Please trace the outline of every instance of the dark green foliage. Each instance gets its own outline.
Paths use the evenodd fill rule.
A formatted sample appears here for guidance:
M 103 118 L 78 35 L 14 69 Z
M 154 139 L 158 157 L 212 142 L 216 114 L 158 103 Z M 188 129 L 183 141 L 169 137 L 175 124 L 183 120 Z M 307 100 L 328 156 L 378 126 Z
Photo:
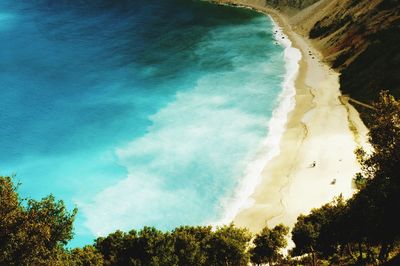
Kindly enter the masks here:
M 63 201 L 56 201 L 53 196 L 49 196 L 39 201 L 30 199 L 26 201 L 21 200 L 17 193 L 17 188 L 9 177 L 0 177 L 0 265 L 31 265 L 56 264 L 65 244 L 72 238 L 72 224 L 77 210 L 73 210 L 70 214 L 66 209 Z
M 297 219 L 295 226 L 292 232 L 292 239 L 296 246 L 293 251 L 291 255 L 297 256 L 305 254 L 314 252 L 319 234 L 320 225 L 307 220 L 308 216 L 300 215 Z
M 367 181 L 367 179 L 363 177 L 364 176 L 360 173 L 357 173 L 355 177 L 353 179 L 355 185 L 358 190 L 360 190 L 364 188 L 365 188 Z
M 105 265 L 160 265 L 165 266 L 172 265 L 247 265 L 249 261 L 249 256 L 247 252 L 251 236 L 247 230 L 237 228 L 232 225 L 220 227 L 213 231 L 211 226 L 188 227 L 179 227 L 171 232 L 163 232 L 151 227 L 145 227 L 139 231 L 132 230 L 128 233 L 117 231 L 107 236 L 96 239 L 94 245 L 69 250 L 64 247 L 72 237 L 72 224 L 77 210 L 70 213 L 66 210 L 63 201 L 56 201 L 52 195 L 38 201 L 30 199 L 22 200 L 18 197 L 17 188 L 9 177 L 0 177 L 0 239 L 0 265 L 55 265 L 78 266 Z
M 292 239 L 296 246 L 292 251 L 292 255 L 297 256 L 307 254 L 311 254 L 314 266 L 316 263 L 316 257 L 320 254 L 324 257 L 328 257 L 333 254 L 337 253 L 339 250 L 339 244 L 343 236 L 342 231 L 342 215 L 344 215 L 346 209 L 346 205 L 342 197 L 339 197 L 332 202 L 317 209 L 313 209 L 310 214 L 306 216 L 302 215 L 299 216 L 295 225 L 292 231 Z
M 272 265 L 281 259 L 280 250 L 287 245 L 286 237 L 289 232 L 289 228 L 281 224 L 270 230 L 267 226 L 257 235 L 253 241 L 254 247 L 250 251 L 252 264 L 253 263 L 257 265 L 269 263 L 271 265 Z
M 98 238 L 95 242 L 95 247 L 104 256 L 104 265 L 247 265 L 248 259 L 248 255 L 246 251 L 251 238 L 247 230 L 235 228 L 233 225 L 218 228 L 214 232 L 210 226 L 202 227 L 191 227 L 187 226 L 177 228 L 173 231 L 164 233 L 151 227 L 146 227 L 137 233 L 136 231 L 132 231 L 128 234 L 118 231 L 103 238 Z
M 212 232 L 210 227 L 187 227 L 180 227 L 175 229 L 172 233 L 174 240 L 175 240 L 174 247 L 175 252 L 174 252 L 178 259 L 178 265 L 182 266 L 187 265 L 205 265 L 207 258 L 206 251 L 207 243 L 210 237 Z
M 132 231 L 128 234 L 121 231 L 117 231 L 114 233 L 109 234 L 107 237 L 101 237 L 95 240 L 94 247 L 103 255 L 104 261 L 104 265 L 122 265 L 125 261 L 121 258 L 126 256 L 126 252 L 130 250 L 132 244 L 128 244 L 126 240 L 136 239 L 136 232 Z
M 247 252 L 248 243 L 251 238 L 250 233 L 245 229 L 241 229 L 235 228 L 232 223 L 231 225 L 218 228 L 215 232 L 212 233 L 206 243 L 206 252 L 207 256 L 206 265 L 236 265 L 238 266 L 243 265 L 247 265 L 249 261 L 249 256 Z
M 160 231 L 150 227 L 145 227 L 140 231 L 138 236 L 136 240 L 137 242 L 137 246 L 138 256 L 137 260 L 141 262 L 140 264 L 145 265 L 176 265 L 177 259 L 174 253 L 174 240 L 168 232 L 164 234 Z
M 385 91 L 380 93 L 380 98 L 378 102 L 374 103 L 375 111 L 370 114 L 370 120 L 376 122 L 371 125 L 369 135 L 369 141 L 373 149 L 373 153 L 369 154 L 361 150 L 358 151 L 359 160 L 362 166 L 362 175 L 367 181 L 365 186 L 350 202 L 351 211 L 349 214 L 349 219 L 360 221 L 362 224 L 359 237 L 363 237 L 366 242 L 371 245 L 381 245 L 381 251 L 379 255 L 379 260 L 385 260 L 394 243 L 400 239 L 400 218 L 398 214 L 400 211 L 400 174 L 399 170 L 400 160 L 400 102 L 395 99 Z
M 104 238 L 103 237 L 99 238 L 95 241 L 95 247 L 104 256 L 104 265 L 176 265 L 177 258 L 174 254 L 174 240 L 170 233 L 164 233 L 152 227 L 144 227 L 141 231 L 137 232 L 133 230 L 128 233 L 117 231 Z
M 373 104 L 375 110 L 370 113 L 371 125 L 369 135 L 369 141 L 373 149 L 372 154 L 361 150 L 356 151 L 363 171 L 355 177 L 361 185 L 359 192 L 346 202 L 341 199 L 314 210 L 307 216 L 300 216 L 292 232 L 292 238 L 296 245 L 293 251 L 293 255 L 311 254 L 314 266 L 316 262 L 315 256 L 336 261 L 347 257 L 346 264 L 356 263 L 360 264 L 365 263 L 375 264 L 379 261 L 384 263 L 400 241 L 400 219 L 399 215 L 400 211 L 400 172 L 398 171 L 400 163 L 400 102 L 386 92 L 381 92 L 379 101 Z
M 70 251 L 69 255 L 70 256 L 63 260 L 64 264 L 65 266 L 65 264 L 73 266 L 101 266 L 104 264 L 103 260 L 103 256 L 92 246 L 86 246 L 82 248 L 76 248 Z

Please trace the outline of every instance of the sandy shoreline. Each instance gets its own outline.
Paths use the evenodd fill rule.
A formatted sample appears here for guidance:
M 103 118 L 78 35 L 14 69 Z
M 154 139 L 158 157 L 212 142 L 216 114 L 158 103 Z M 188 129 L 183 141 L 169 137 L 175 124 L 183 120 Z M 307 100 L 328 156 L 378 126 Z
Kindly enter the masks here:
M 250 197 L 251 205 L 240 209 L 233 220 L 237 226 L 246 227 L 254 232 L 258 232 L 266 225 L 272 227 L 280 223 L 292 226 L 300 213 L 306 214 L 312 209 L 330 201 L 336 196 L 341 194 L 347 198 L 353 194 L 352 183 L 352 177 L 360 170 L 353 151 L 360 145 L 365 146 L 367 130 L 360 118 L 358 113 L 349 103 L 343 104 L 339 99 L 340 94 L 339 85 L 339 74 L 321 61 L 321 56 L 312 46 L 311 42 L 305 37 L 293 31 L 288 19 L 283 15 L 272 9 L 262 6 L 261 1 L 243 1 L 216 1 L 220 3 L 233 3 L 249 7 L 270 15 L 289 38 L 293 46 L 301 51 L 302 55 L 298 76 L 295 83 L 296 91 L 294 110 L 289 113 L 285 131 L 280 141 L 280 153 L 269 161 L 263 168 L 259 183 Z

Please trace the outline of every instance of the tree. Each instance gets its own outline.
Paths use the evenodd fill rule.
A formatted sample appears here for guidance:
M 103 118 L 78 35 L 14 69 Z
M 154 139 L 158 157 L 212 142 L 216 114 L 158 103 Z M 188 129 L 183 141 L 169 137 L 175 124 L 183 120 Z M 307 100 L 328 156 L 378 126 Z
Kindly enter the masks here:
M 145 227 L 138 232 L 132 230 L 129 234 L 119 231 L 111 234 L 106 237 L 102 237 L 97 239 L 94 246 L 104 257 L 104 265 L 214 265 L 247 265 L 249 261 L 248 251 L 248 245 L 252 235 L 245 229 L 239 229 L 231 225 L 221 227 L 213 231 L 211 226 L 200 226 L 196 227 L 188 226 L 179 227 L 171 232 L 163 232 L 151 227 Z
M 205 250 L 205 244 L 211 235 L 211 227 L 196 227 L 182 226 L 184 227 L 179 227 L 172 231 L 172 236 L 174 239 L 174 253 L 178 259 L 178 265 L 184 266 L 189 265 L 205 265 L 207 258 Z
M 176 264 L 177 260 L 176 256 L 174 254 L 173 243 L 173 239 L 169 233 L 164 233 L 158 230 L 153 227 L 144 227 L 139 233 L 138 240 L 139 256 L 139 260 L 145 265 L 172 265 Z
M 99 251 L 102 255 L 104 260 L 104 265 L 123 265 L 123 261 L 126 256 L 125 252 L 127 247 L 129 247 L 125 240 L 126 234 L 123 232 L 118 230 L 115 232 L 110 234 L 106 237 L 100 237 L 96 239 L 94 245 L 95 249 Z M 133 233 L 136 235 L 136 232 Z
M 360 149 L 356 152 L 363 170 L 358 175 L 363 177 L 367 181 L 364 188 L 352 199 L 350 205 L 351 211 L 350 215 L 363 223 L 363 229 L 360 233 L 360 237 L 364 237 L 369 244 L 375 245 L 380 244 L 381 248 L 379 259 L 385 261 L 395 242 L 399 240 L 400 232 L 400 217 L 396 214 L 400 213 L 400 207 L 398 203 L 400 200 L 400 174 L 399 170 L 400 160 L 400 102 L 398 101 L 386 91 L 382 91 L 379 96 L 379 100 L 373 104 L 375 110 L 369 114 L 369 142 L 372 147 L 372 154 Z
M 92 246 L 86 246 L 82 248 L 76 248 L 71 250 L 69 258 L 67 260 L 69 261 L 69 265 L 74 266 L 102 266 L 104 263 L 102 255 Z M 64 265 L 67 264 L 66 262 Z
M 297 221 L 292 231 L 292 239 L 295 244 L 295 247 L 292 251 L 292 255 L 297 256 L 307 254 L 311 254 L 312 260 L 312 264 L 316 266 L 316 258 L 317 254 L 321 254 L 325 258 L 333 254 L 338 252 L 339 245 L 344 237 L 342 233 L 343 231 L 343 218 L 347 209 L 346 203 L 341 195 L 329 203 L 317 209 L 313 209 L 309 215 L 300 215 L 297 219 Z
M 94 247 L 104 256 L 104 265 L 176 265 L 178 259 L 174 252 L 174 239 L 170 233 L 164 233 L 152 227 L 145 227 L 137 233 L 134 229 L 128 233 L 117 231 L 105 237 L 101 237 L 96 240 Z
M 62 201 L 58 201 L 51 195 L 38 201 L 32 199 L 22 200 L 17 193 L 17 185 L 14 185 L 11 177 L 0 177 L 0 265 L 40 265 L 52 263 L 56 265 L 60 252 L 64 252 L 64 247 L 72 237 L 73 220 L 77 212 L 75 208 L 71 213 L 67 211 L 66 207 Z
M 248 265 L 249 260 L 249 256 L 247 252 L 249 242 L 251 238 L 251 234 L 245 229 L 235 228 L 233 224 L 231 224 L 228 226 L 219 227 L 216 231 L 212 233 L 211 237 L 207 240 L 206 246 L 207 258 L 206 265 L 233 265 L 237 266 L 244 265 Z
M 268 263 L 271 265 L 279 260 L 281 256 L 279 252 L 282 248 L 286 247 L 287 243 L 286 237 L 289 232 L 289 228 L 283 225 L 284 224 L 280 224 L 272 229 L 266 227 L 257 235 L 253 241 L 254 247 L 250 250 L 251 258 L 252 263 L 259 265 L 261 264 Z
M 292 239 L 295 244 L 295 248 L 292 251 L 292 255 L 297 256 L 307 254 L 312 254 L 313 265 L 315 265 L 315 254 L 316 244 L 318 236 L 318 232 L 319 228 L 314 224 L 308 221 L 307 216 L 301 215 L 297 219 L 297 221 L 292 231 Z
M 400 211 L 400 173 L 398 169 L 400 162 L 400 102 L 395 100 L 393 96 L 384 91 L 377 102 L 373 104 L 374 110 L 369 113 L 369 142 L 372 147 L 372 152 L 367 152 L 361 149 L 356 151 L 362 171 L 356 175 L 356 180 L 359 186 L 359 191 L 351 199 L 346 202 L 342 199 L 313 210 L 309 215 L 299 217 L 292 233 L 292 238 L 296 245 L 293 251 L 294 255 L 312 254 L 314 266 L 316 255 L 326 258 L 330 257 L 338 260 L 337 255 L 349 254 L 351 263 L 366 264 L 364 263 L 376 264 L 377 257 L 381 262 L 386 261 L 399 240 L 400 230 L 400 219 L 398 215 Z M 358 250 L 358 258 L 354 256 L 352 251 L 355 246 Z M 378 257 L 375 251 L 379 246 L 380 250 Z

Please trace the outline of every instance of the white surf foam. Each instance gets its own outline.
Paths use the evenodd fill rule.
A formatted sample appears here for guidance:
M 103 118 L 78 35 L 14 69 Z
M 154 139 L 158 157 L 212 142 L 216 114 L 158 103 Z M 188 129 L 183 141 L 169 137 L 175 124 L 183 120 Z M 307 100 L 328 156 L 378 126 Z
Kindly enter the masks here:
M 274 26 L 273 29 L 277 43 L 284 47 L 284 55 L 286 75 L 282 84 L 282 91 L 278 99 L 279 105 L 274 111 L 272 116 L 268 124 L 268 133 L 258 154 L 257 159 L 251 162 L 247 167 L 244 176 L 240 179 L 239 184 L 233 197 L 222 199 L 221 204 L 225 212 L 219 221 L 212 223 L 215 227 L 232 222 L 238 213 L 242 210 L 250 207 L 255 203 L 251 196 L 262 179 L 262 171 L 270 160 L 280 154 L 280 143 L 282 136 L 285 131 L 289 113 L 295 108 L 295 100 L 294 98 L 296 94 L 295 81 L 298 75 L 299 67 L 299 62 L 302 56 L 300 51 L 292 46 L 292 43 L 273 19 L 269 16 Z
M 265 27 L 265 17 L 257 25 L 253 24 L 215 29 L 196 51 L 199 57 L 208 60 L 208 55 L 220 50 L 229 53 L 231 67 L 224 71 L 212 72 L 202 75 L 190 89 L 178 92 L 174 100 L 150 117 L 151 125 L 145 135 L 118 149 L 117 154 L 120 163 L 128 172 L 126 178 L 96 194 L 91 200 L 78 204 L 86 219 L 85 225 L 96 236 L 105 235 L 117 229 L 127 230 L 148 225 L 164 229 L 183 224 L 203 224 L 222 209 L 214 205 L 221 197 L 232 191 L 236 183 L 232 179 L 236 173 L 242 172 L 246 165 L 254 156 L 254 149 L 258 148 L 263 139 L 263 131 L 267 129 L 268 117 L 259 114 L 261 105 L 270 103 L 270 99 L 277 99 L 280 78 L 268 82 L 268 77 L 273 74 L 284 75 L 283 65 L 273 66 L 273 59 L 280 56 L 279 52 L 272 52 L 270 63 L 259 58 L 247 59 L 249 52 L 242 57 L 241 51 L 250 45 L 250 32 L 256 27 Z M 278 143 L 283 132 L 287 114 L 292 108 L 293 102 L 295 73 L 297 69 L 291 58 L 290 50 L 285 49 L 286 73 L 294 73 L 284 77 L 283 90 L 279 98 L 279 107 L 275 110 L 269 123 L 270 132 L 263 145 L 259 158 L 247 167 L 247 171 L 238 190 L 237 196 L 231 203 L 241 203 L 251 195 L 265 163 L 277 153 Z M 226 42 L 220 42 L 233 37 L 244 40 L 243 46 L 234 45 L 227 50 Z M 228 213 L 233 217 L 235 210 L 239 210 L 241 205 L 226 205 Z M 273 110 L 271 106 L 263 106 L 263 109 Z M 280 43 L 290 48 L 290 43 Z M 267 88 L 274 92 L 270 94 Z

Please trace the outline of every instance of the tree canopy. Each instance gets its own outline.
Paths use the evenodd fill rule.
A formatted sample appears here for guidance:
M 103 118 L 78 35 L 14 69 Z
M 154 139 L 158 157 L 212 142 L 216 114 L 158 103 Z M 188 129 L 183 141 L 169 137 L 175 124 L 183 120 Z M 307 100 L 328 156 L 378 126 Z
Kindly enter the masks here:
M 38 201 L 32 199 L 26 200 L 21 199 L 17 192 L 17 188 L 10 177 L 0 177 L 0 215 L 1 219 L 0 226 L 0 265 L 42 265 L 57 261 L 58 255 L 67 243 L 73 237 L 72 229 L 74 218 L 76 214 L 76 208 L 71 212 L 68 211 L 62 201 L 58 201 L 51 195 Z
M 361 263 L 370 263 L 385 262 L 400 240 L 400 215 L 400 174 L 399 170 L 400 160 L 400 102 L 383 90 L 378 101 L 373 104 L 374 110 L 369 113 L 370 129 L 368 138 L 372 148 L 371 152 L 360 149 L 356 151 L 362 170 L 356 176 L 356 180 L 362 184 L 359 191 L 350 199 L 345 202 L 343 200 L 334 202 L 314 210 L 308 215 L 299 217 L 292 233 L 296 246 L 293 251 L 293 255 L 313 254 L 327 258 L 339 254 L 347 254 L 350 261 Z M 352 252 L 357 249 L 357 256 Z
M 265 227 L 260 233 L 256 235 L 253 241 L 254 247 L 250 250 L 251 258 L 252 263 L 259 265 L 269 263 L 269 265 L 272 265 L 281 259 L 282 255 L 281 255 L 280 251 L 287 246 L 287 242 L 286 237 L 289 232 L 289 227 L 280 224 L 271 229 Z

